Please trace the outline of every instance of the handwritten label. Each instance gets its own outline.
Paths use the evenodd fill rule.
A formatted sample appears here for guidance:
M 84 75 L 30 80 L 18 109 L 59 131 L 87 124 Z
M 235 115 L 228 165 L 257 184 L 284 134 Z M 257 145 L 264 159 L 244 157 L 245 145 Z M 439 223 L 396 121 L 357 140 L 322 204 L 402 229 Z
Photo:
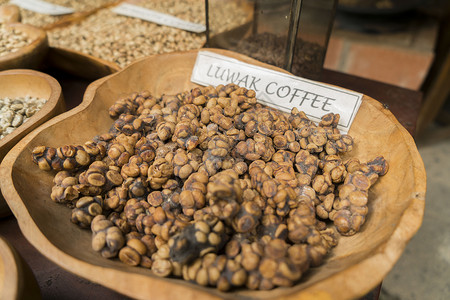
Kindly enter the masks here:
M 18 6 L 24 9 L 43 14 L 50 15 L 60 15 L 71 14 L 75 12 L 74 9 L 54 4 L 45 1 L 39 0 L 13 0 L 9 2 Z
M 222 84 L 234 83 L 245 88 L 255 90 L 258 101 L 262 103 L 285 112 L 290 112 L 294 106 L 304 112 L 312 120 L 318 122 L 322 116 L 331 112 L 341 115 L 338 127 L 341 131 L 347 133 L 361 104 L 362 94 L 310 80 L 242 62 L 236 59 L 206 51 L 199 51 L 191 77 L 191 82 L 206 86 L 211 85 L 216 86 Z
M 167 14 L 162 13 L 131 4 L 127 3 L 122 3 L 111 10 L 117 14 L 141 19 L 147 21 L 162 25 L 173 27 L 184 30 L 199 33 L 203 32 L 207 29 L 205 25 L 189 22 Z

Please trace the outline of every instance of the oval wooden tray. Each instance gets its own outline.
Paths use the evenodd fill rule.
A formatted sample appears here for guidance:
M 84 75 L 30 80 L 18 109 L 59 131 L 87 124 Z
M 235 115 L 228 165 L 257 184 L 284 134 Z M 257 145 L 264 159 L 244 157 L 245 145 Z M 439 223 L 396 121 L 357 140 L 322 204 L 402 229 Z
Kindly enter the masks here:
M 20 140 L 37 127 L 58 114 L 65 111 L 65 104 L 61 91 L 61 87 L 56 79 L 46 74 L 32 70 L 24 70 L 18 69 L 0 72 L 0 97 L 7 97 L 11 98 L 27 96 L 27 95 L 42 98 L 48 99 L 45 105 L 28 120 L 15 130 L 0 140 L 0 163 L 10 149 L 17 144 Z M 0 193 L 0 217 L 11 214 L 9 208 Z
M 33 299 L 41 299 L 40 289 L 30 268 L 14 248 L 7 240 L 0 236 L 0 299 L 14 299 L 18 300 Z
M 357 144 L 351 154 L 364 160 L 383 154 L 390 164 L 390 170 L 370 191 L 370 214 L 361 232 L 351 237 L 343 237 L 322 266 L 310 270 L 296 286 L 289 288 L 279 288 L 269 291 L 255 291 L 241 290 L 223 294 L 212 288 L 205 288 L 177 279 L 158 278 L 148 269 L 128 267 L 116 260 L 108 260 L 101 257 L 91 249 L 91 233 L 70 223 L 70 210 L 51 201 L 49 197 L 52 185 L 52 175 L 39 170 L 31 161 L 31 150 L 38 145 L 57 146 L 80 143 L 88 140 L 99 133 L 107 132 L 112 122 L 106 109 L 121 95 L 146 89 L 157 95 L 179 92 L 198 86 L 190 82 L 191 73 L 198 51 L 192 51 L 154 56 L 141 60 L 118 72 L 94 82 L 86 90 L 83 101 L 78 107 L 51 120 L 24 138 L 5 158 L 0 168 L 0 174 L 3 179 L 0 185 L 25 237 L 45 256 L 67 270 L 92 281 L 134 298 L 175 299 L 216 299 L 220 298 L 239 299 L 329 299 L 333 298 L 348 299 L 364 295 L 380 283 L 401 255 L 405 246 L 421 225 L 425 203 L 426 177 L 423 163 L 412 138 L 391 113 L 375 100 L 365 96 L 350 132 Z M 233 52 L 210 49 L 218 53 L 236 58 L 249 63 L 273 69 L 278 69 Z
M 15 28 L 27 34 L 32 40 L 32 42 L 16 52 L 0 56 L 0 71 L 4 70 L 21 68 L 36 69 L 40 65 L 44 58 L 47 52 L 48 48 L 48 43 L 47 36 L 45 31 L 39 28 L 29 25 L 18 23 L 10 23 L 5 25 L 6 27 Z

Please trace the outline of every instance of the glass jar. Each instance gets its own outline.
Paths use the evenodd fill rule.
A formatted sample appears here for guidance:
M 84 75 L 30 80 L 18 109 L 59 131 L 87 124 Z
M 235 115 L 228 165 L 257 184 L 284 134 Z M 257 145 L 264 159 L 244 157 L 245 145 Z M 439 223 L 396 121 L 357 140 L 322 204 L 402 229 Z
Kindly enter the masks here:
M 295 75 L 311 79 L 319 79 L 322 70 L 327 47 L 335 15 L 337 0 L 226 0 L 206 0 L 207 24 L 207 47 L 221 48 L 230 50 L 247 55 L 258 60 L 287 70 Z M 224 22 L 222 15 L 229 15 L 234 16 L 226 21 L 227 27 L 223 26 Z M 224 14 L 225 9 L 231 9 L 233 14 L 228 13 Z M 228 8 L 223 7 L 226 1 Z

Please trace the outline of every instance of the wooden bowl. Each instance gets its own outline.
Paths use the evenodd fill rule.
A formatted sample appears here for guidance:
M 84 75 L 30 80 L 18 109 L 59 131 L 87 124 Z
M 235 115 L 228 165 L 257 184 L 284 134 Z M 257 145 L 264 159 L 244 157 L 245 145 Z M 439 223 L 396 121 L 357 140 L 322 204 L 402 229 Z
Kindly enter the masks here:
M 49 46 L 49 50 L 45 58 L 45 61 L 48 65 L 64 71 L 70 74 L 83 78 L 91 80 L 95 80 L 117 72 L 120 68 L 117 64 L 82 52 L 71 49 L 53 46 Z M 104 5 L 95 9 L 83 12 L 78 12 L 66 16 L 56 23 L 45 28 L 48 32 L 56 28 L 70 26 L 76 23 L 82 22 L 86 18 L 90 16 L 98 11 L 118 4 L 120 1 Z
M 34 276 L 30 268 L 9 242 L 1 236 L 0 239 L 0 299 L 15 299 L 19 300 L 26 299 L 41 299 L 40 289 Z
M 100 133 L 107 132 L 112 123 L 107 109 L 121 95 L 146 89 L 156 95 L 176 93 L 198 86 L 190 82 L 191 73 L 198 51 L 149 56 L 116 73 L 96 81 L 87 88 L 83 101 L 78 107 L 53 119 L 24 138 L 5 158 L 0 168 L 0 175 L 3 179 L 0 185 L 24 235 L 44 255 L 62 267 L 80 276 L 134 298 L 175 299 L 216 299 L 220 298 L 239 299 L 309 299 L 354 298 L 364 295 L 379 284 L 399 258 L 407 243 L 421 225 L 425 203 L 426 177 L 423 163 L 412 138 L 391 113 L 375 100 L 365 96 L 350 132 L 356 144 L 351 154 L 365 161 L 381 154 L 390 162 L 390 171 L 372 187 L 370 194 L 370 212 L 361 232 L 351 237 L 342 237 L 323 265 L 310 270 L 296 286 L 289 288 L 279 288 L 269 291 L 257 291 L 241 290 L 226 293 L 192 284 L 179 279 L 157 278 L 149 269 L 129 267 L 117 260 L 104 259 L 91 249 L 91 231 L 80 229 L 69 221 L 71 210 L 50 200 L 53 174 L 38 170 L 31 162 L 31 150 L 37 145 L 58 146 L 85 142 Z M 273 69 L 281 70 L 233 52 L 210 49 L 218 53 L 236 58 L 242 61 Z
M 17 23 L 21 21 L 21 19 L 20 10 L 18 6 L 13 4 L 3 4 L 5 5 L 0 5 L 0 23 Z
M 42 62 L 48 49 L 48 42 L 46 32 L 39 28 L 29 25 L 18 23 L 5 24 L 6 28 L 16 29 L 27 34 L 32 39 L 31 43 L 25 46 L 16 52 L 0 56 L 0 71 L 4 70 L 25 68 L 30 69 L 36 69 Z
M 0 98 L 6 97 L 13 98 L 27 95 L 47 99 L 46 104 L 28 120 L 2 139 L 0 139 L 0 163 L 10 149 L 14 146 L 25 136 L 34 129 L 56 115 L 65 111 L 65 105 L 60 86 L 56 79 L 46 74 L 32 70 L 19 70 L 0 71 Z M 0 218 L 11 213 L 3 198 L 0 194 Z

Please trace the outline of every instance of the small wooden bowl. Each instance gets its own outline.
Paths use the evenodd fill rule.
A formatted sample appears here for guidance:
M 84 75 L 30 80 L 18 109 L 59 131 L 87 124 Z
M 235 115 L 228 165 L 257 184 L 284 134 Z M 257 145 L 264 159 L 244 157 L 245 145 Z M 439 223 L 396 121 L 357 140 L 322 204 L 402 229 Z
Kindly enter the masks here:
M 6 241 L 3 237 L 0 237 L 0 299 L 15 299 L 19 300 L 32 299 L 41 299 L 41 295 L 39 287 L 33 274 L 30 268 L 10 243 Z
M 60 86 L 56 79 L 46 74 L 32 70 L 24 70 L 19 69 L 15 70 L 4 71 L 0 72 L 0 97 L 6 97 L 13 98 L 27 95 L 47 99 L 46 104 L 28 120 L 2 139 L 0 139 L 0 163 L 10 149 L 18 143 L 23 137 L 46 121 L 59 114 L 65 111 L 65 105 Z M 0 218 L 11 213 L 2 196 L 0 194 Z
M 4 70 L 25 68 L 28 69 L 36 69 L 42 62 L 48 50 L 48 42 L 46 32 L 43 30 L 30 25 L 18 23 L 5 24 L 5 26 L 12 29 L 14 28 L 27 34 L 32 39 L 31 43 L 25 46 L 16 52 L 0 56 L 0 71 Z
M 21 21 L 21 17 L 20 10 L 18 6 L 13 4 L 3 4 L 5 5 L 0 5 L 0 23 L 17 23 Z
M 184 91 L 197 86 L 189 80 L 198 51 L 153 56 L 139 61 L 116 73 L 96 81 L 89 86 L 80 105 L 72 110 L 51 120 L 24 138 L 7 156 L 0 167 L 1 187 L 25 237 L 45 256 L 67 270 L 92 281 L 134 298 L 175 299 L 271 299 L 275 298 L 292 299 L 348 299 L 362 296 L 378 285 L 397 261 L 408 242 L 421 225 L 425 203 L 426 177 L 423 163 L 412 138 L 389 111 L 372 98 L 365 96 L 350 131 L 355 140 L 355 147 L 351 154 L 365 161 L 382 154 L 390 164 L 390 171 L 374 185 L 370 192 L 370 212 L 361 232 L 351 237 L 342 237 L 323 265 L 310 270 L 297 285 L 290 288 L 278 288 L 268 291 L 251 291 L 243 289 L 223 294 L 214 288 L 203 287 L 178 279 L 155 277 L 149 269 L 127 266 L 117 260 L 105 259 L 91 249 L 91 232 L 70 223 L 71 210 L 50 200 L 53 174 L 39 170 L 31 161 L 31 150 L 38 145 L 57 146 L 82 143 L 101 133 L 107 132 L 112 123 L 107 109 L 122 95 L 137 91 L 148 90 L 156 96 Z M 230 51 L 207 49 L 249 63 L 276 70 L 281 70 Z

